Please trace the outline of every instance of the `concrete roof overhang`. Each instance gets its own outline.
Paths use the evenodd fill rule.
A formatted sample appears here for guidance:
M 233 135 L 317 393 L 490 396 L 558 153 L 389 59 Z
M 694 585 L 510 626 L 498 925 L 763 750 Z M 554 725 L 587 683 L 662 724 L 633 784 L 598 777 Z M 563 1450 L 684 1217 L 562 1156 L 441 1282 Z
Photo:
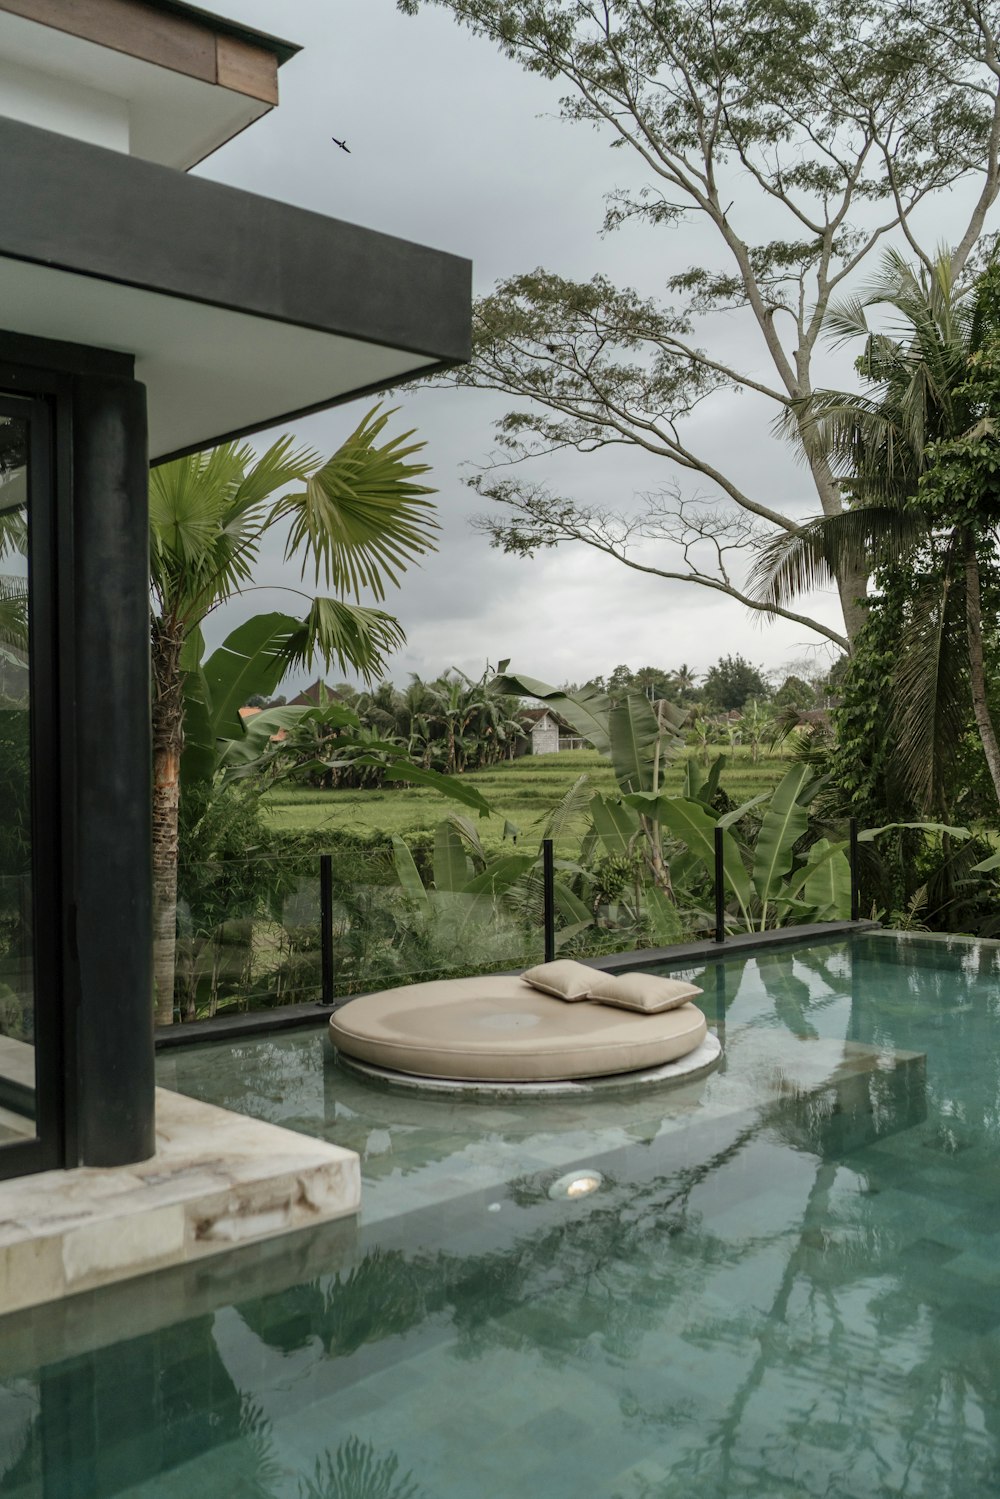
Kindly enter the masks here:
M 274 425 L 469 359 L 471 334 L 471 263 L 461 258 L 13 121 L 0 122 L 0 323 L 6 331 L 134 356 L 136 377 L 148 387 L 151 462 L 156 462 Z

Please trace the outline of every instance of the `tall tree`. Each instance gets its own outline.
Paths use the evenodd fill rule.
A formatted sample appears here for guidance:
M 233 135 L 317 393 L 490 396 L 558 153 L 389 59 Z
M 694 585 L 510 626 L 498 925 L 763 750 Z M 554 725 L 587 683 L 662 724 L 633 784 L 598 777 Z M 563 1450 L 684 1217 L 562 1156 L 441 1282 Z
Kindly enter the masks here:
M 195 665 L 201 654 L 201 625 L 212 612 L 251 584 L 263 537 L 275 527 L 285 527 L 285 556 L 301 558 L 303 577 L 309 569 L 339 596 L 369 589 L 380 600 L 410 560 L 434 548 L 433 492 L 418 481 L 428 465 L 410 461 L 424 444 L 406 444 L 411 432 L 378 443 L 390 415 L 375 408 L 327 461 L 311 450 L 294 448 L 291 437 L 282 437 L 258 458 L 249 445 L 232 443 L 154 468 L 150 483 L 154 785 L 153 796 L 154 914 L 154 967 L 157 1022 L 169 1025 L 173 1011 L 180 763 L 184 742 L 184 684 L 186 667 Z M 397 620 L 379 608 L 365 608 L 338 597 L 316 597 L 301 630 L 288 636 L 281 648 L 289 666 L 319 656 L 371 679 L 380 669 L 385 655 L 405 639 Z
M 860 575 L 874 574 L 881 587 L 896 594 L 894 649 L 886 669 L 900 782 L 919 806 L 935 813 L 949 809 L 947 789 L 970 708 L 1000 806 L 1000 750 L 990 708 L 983 639 L 985 628 L 995 641 L 997 620 L 984 616 L 981 601 L 983 572 L 995 586 L 1000 515 L 1000 444 L 994 412 L 1000 408 L 1000 265 L 992 264 L 978 277 L 956 285 L 948 256 L 915 269 L 890 250 L 875 281 L 858 296 L 829 310 L 828 321 L 838 336 L 866 339 L 858 365 L 870 388 L 863 394 L 818 391 L 796 416 L 794 431 L 810 451 L 823 453 L 852 503 L 842 515 L 805 522 L 797 536 L 774 542 L 762 556 L 756 578 L 762 597 L 787 600 L 846 567 Z M 873 309 L 879 309 L 885 326 L 871 328 Z
M 687 581 L 807 627 L 844 648 L 863 623 L 866 575 L 841 566 L 836 576 L 845 622 L 843 631 L 747 589 L 741 575 L 745 547 L 799 528 L 768 490 L 748 487 L 707 422 L 694 430 L 686 420 L 709 396 L 745 392 L 794 420 L 815 386 L 813 366 L 829 301 L 889 234 L 905 240 L 913 256 L 929 269 L 935 256 L 918 238 L 917 211 L 939 232 L 940 216 L 925 213 L 929 198 L 947 196 L 951 272 L 957 276 L 973 256 L 1000 188 L 1000 9 L 966 0 L 812 0 L 492 0 L 397 0 L 404 12 L 437 2 L 515 61 L 563 88 L 563 117 L 595 128 L 634 157 L 647 181 L 638 191 L 618 189 L 607 198 L 606 231 L 640 223 L 665 232 L 695 222 L 717 251 L 668 277 L 672 305 L 617 286 L 602 274 L 580 283 L 543 269 L 509 278 L 476 304 L 474 361 L 451 377 L 454 383 L 501 392 L 519 403 L 499 424 L 500 442 L 511 464 L 569 447 L 585 453 L 614 444 L 665 460 L 668 478 L 640 514 L 582 504 L 529 479 L 483 474 L 472 484 L 497 506 L 481 523 L 494 545 L 520 555 L 574 540 L 643 573 Z M 810 450 L 807 461 L 815 508 L 829 517 L 844 505 L 836 476 L 822 453 Z M 719 312 L 738 313 L 757 344 L 740 363 L 732 355 L 732 320 L 713 318 Z M 639 541 L 664 543 L 662 561 L 635 546 Z
M 702 696 L 709 707 L 726 711 L 743 709 L 749 698 L 769 698 L 770 688 L 760 669 L 738 654 L 721 657 L 717 663 L 711 667 L 705 678 Z
M 670 689 L 666 695 L 683 704 L 687 701 L 693 692 L 697 681 L 697 673 L 686 663 L 682 663 L 670 673 Z

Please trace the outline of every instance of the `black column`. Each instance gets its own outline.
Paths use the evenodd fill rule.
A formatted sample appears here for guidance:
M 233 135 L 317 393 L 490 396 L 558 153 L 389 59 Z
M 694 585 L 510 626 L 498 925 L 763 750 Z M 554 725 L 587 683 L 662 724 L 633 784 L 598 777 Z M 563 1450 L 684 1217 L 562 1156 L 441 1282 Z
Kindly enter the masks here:
M 75 1024 L 78 1158 L 83 1165 L 117 1165 L 149 1158 L 155 1149 L 152 975 L 151 770 L 147 441 L 145 388 L 131 380 L 89 375 L 74 380 L 72 477 L 74 702 L 68 735 L 75 764 L 70 775 L 74 789 L 70 893 L 76 916 L 70 927 L 70 959 L 76 973 L 78 1006 Z

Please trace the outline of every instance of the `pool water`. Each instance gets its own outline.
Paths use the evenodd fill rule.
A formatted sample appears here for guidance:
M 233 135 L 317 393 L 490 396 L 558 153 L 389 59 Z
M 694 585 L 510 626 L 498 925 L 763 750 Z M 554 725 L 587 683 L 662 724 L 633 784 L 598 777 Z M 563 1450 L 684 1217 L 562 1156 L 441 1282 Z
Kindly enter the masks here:
M 526 1499 L 781 1499 L 996 1498 L 1000 1474 L 1000 946 L 872 934 L 803 948 L 771 948 L 683 970 L 703 985 L 708 1018 L 725 1034 L 725 1067 L 680 1090 L 522 1106 L 454 1103 L 393 1093 L 340 1073 L 315 1033 L 165 1054 L 161 1082 L 357 1147 L 363 1156 L 364 1217 L 0 1321 L 0 1495 L 27 1499 L 194 1499 Z M 576 1200 L 548 1195 L 557 1177 L 585 1165 L 601 1173 L 600 1189 Z

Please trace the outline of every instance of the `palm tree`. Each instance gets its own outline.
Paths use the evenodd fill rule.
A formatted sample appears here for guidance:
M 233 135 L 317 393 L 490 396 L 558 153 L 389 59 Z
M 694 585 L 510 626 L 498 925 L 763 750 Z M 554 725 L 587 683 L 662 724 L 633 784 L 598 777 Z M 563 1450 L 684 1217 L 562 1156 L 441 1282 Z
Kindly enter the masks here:
M 411 756 L 418 757 L 424 768 L 430 768 L 433 736 L 431 717 L 434 705 L 434 695 L 430 686 L 423 682 L 418 673 L 411 673 L 409 685 L 397 695 L 397 731 L 406 742 Z
M 954 284 L 949 255 L 942 253 L 929 270 L 913 271 L 895 250 L 884 255 L 879 279 L 854 299 L 830 309 L 826 318 L 838 339 L 866 338 L 858 369 L 873 389 L 870 393 L 818 392 L 786 422 L 790 433 L 796 421 L 808 452 L 826 454 L 850 499 L 850 507 L 837 516 L 816 519 L 764 549 L 753 574 L 757 596 L 782 603 L 839 575 L 907 576 L 907 610 L 891 681 L 901 781 L 919 806 L 942 812 L 945 779 L 966 721 L 969 690 L 976 725 L 997 799 L 1000 804 L 1000 750 L 988 705 L 982 637 L 981 564 L 995 551 L 997 511 L 968 493 L 969 462 L 964 463 L 965 491 L 955 495 L 955 459 L 980 457 L 983 471 L 995 464 L 998 451 L 988 405 L 993 386 L 976 373 L 1000 343 L 1000 273 L 995 266 L 965 287 Z M 873 331 L 868 322 L 871 307 L 891 309 L 889 332 Z
M 370 680 L 382 667 L 383 657 L 405 639 L 397 620 L 383 611 L 346 602 L 342 596 L 369 589 L 379 601 L 411 560 L 434 548 L 432 491 L 416 481 L 428 465 L 409 461 L 424 444 L 406 445 L 410 432 L 377 445 L 391 413 L 374 408 L 327 462 L 283 436 L 258 459 L 249 445 L 233 443 L 160 466 L 152 471 L 150 486 L 154 780 L 153 803 L 154 891 L 154 964 L 157 1022 L 172 1021 L 173 1001 L 180 761 L 184 740 L 184 670 L 200 653 L 202 623 L 214 610 L 250 586 L 264 536 L 277 525 L 286 527 L 285 556 L 301 556 L 303 577 L 308 569 L 341 597 L 312 599 L 303 627 L 282 648 L 290 666 L 318 655 Z
M 697 681 L 697 674 L 687 663 L 683 663 L 669 674 L 671 692 L 681 705 L 685 702 L 694 689 Z
M 469 721 L 470 707 L 467 688 L 468 680 L 463 674 L 456 671 L 455 676 L 446 672 L 431 685 L 434 696 L 434 705 L 430 715 L 432 721 L 442 726 L 446 740 L 445 774 L 454 774 L 458 768 L 459 742 Z

